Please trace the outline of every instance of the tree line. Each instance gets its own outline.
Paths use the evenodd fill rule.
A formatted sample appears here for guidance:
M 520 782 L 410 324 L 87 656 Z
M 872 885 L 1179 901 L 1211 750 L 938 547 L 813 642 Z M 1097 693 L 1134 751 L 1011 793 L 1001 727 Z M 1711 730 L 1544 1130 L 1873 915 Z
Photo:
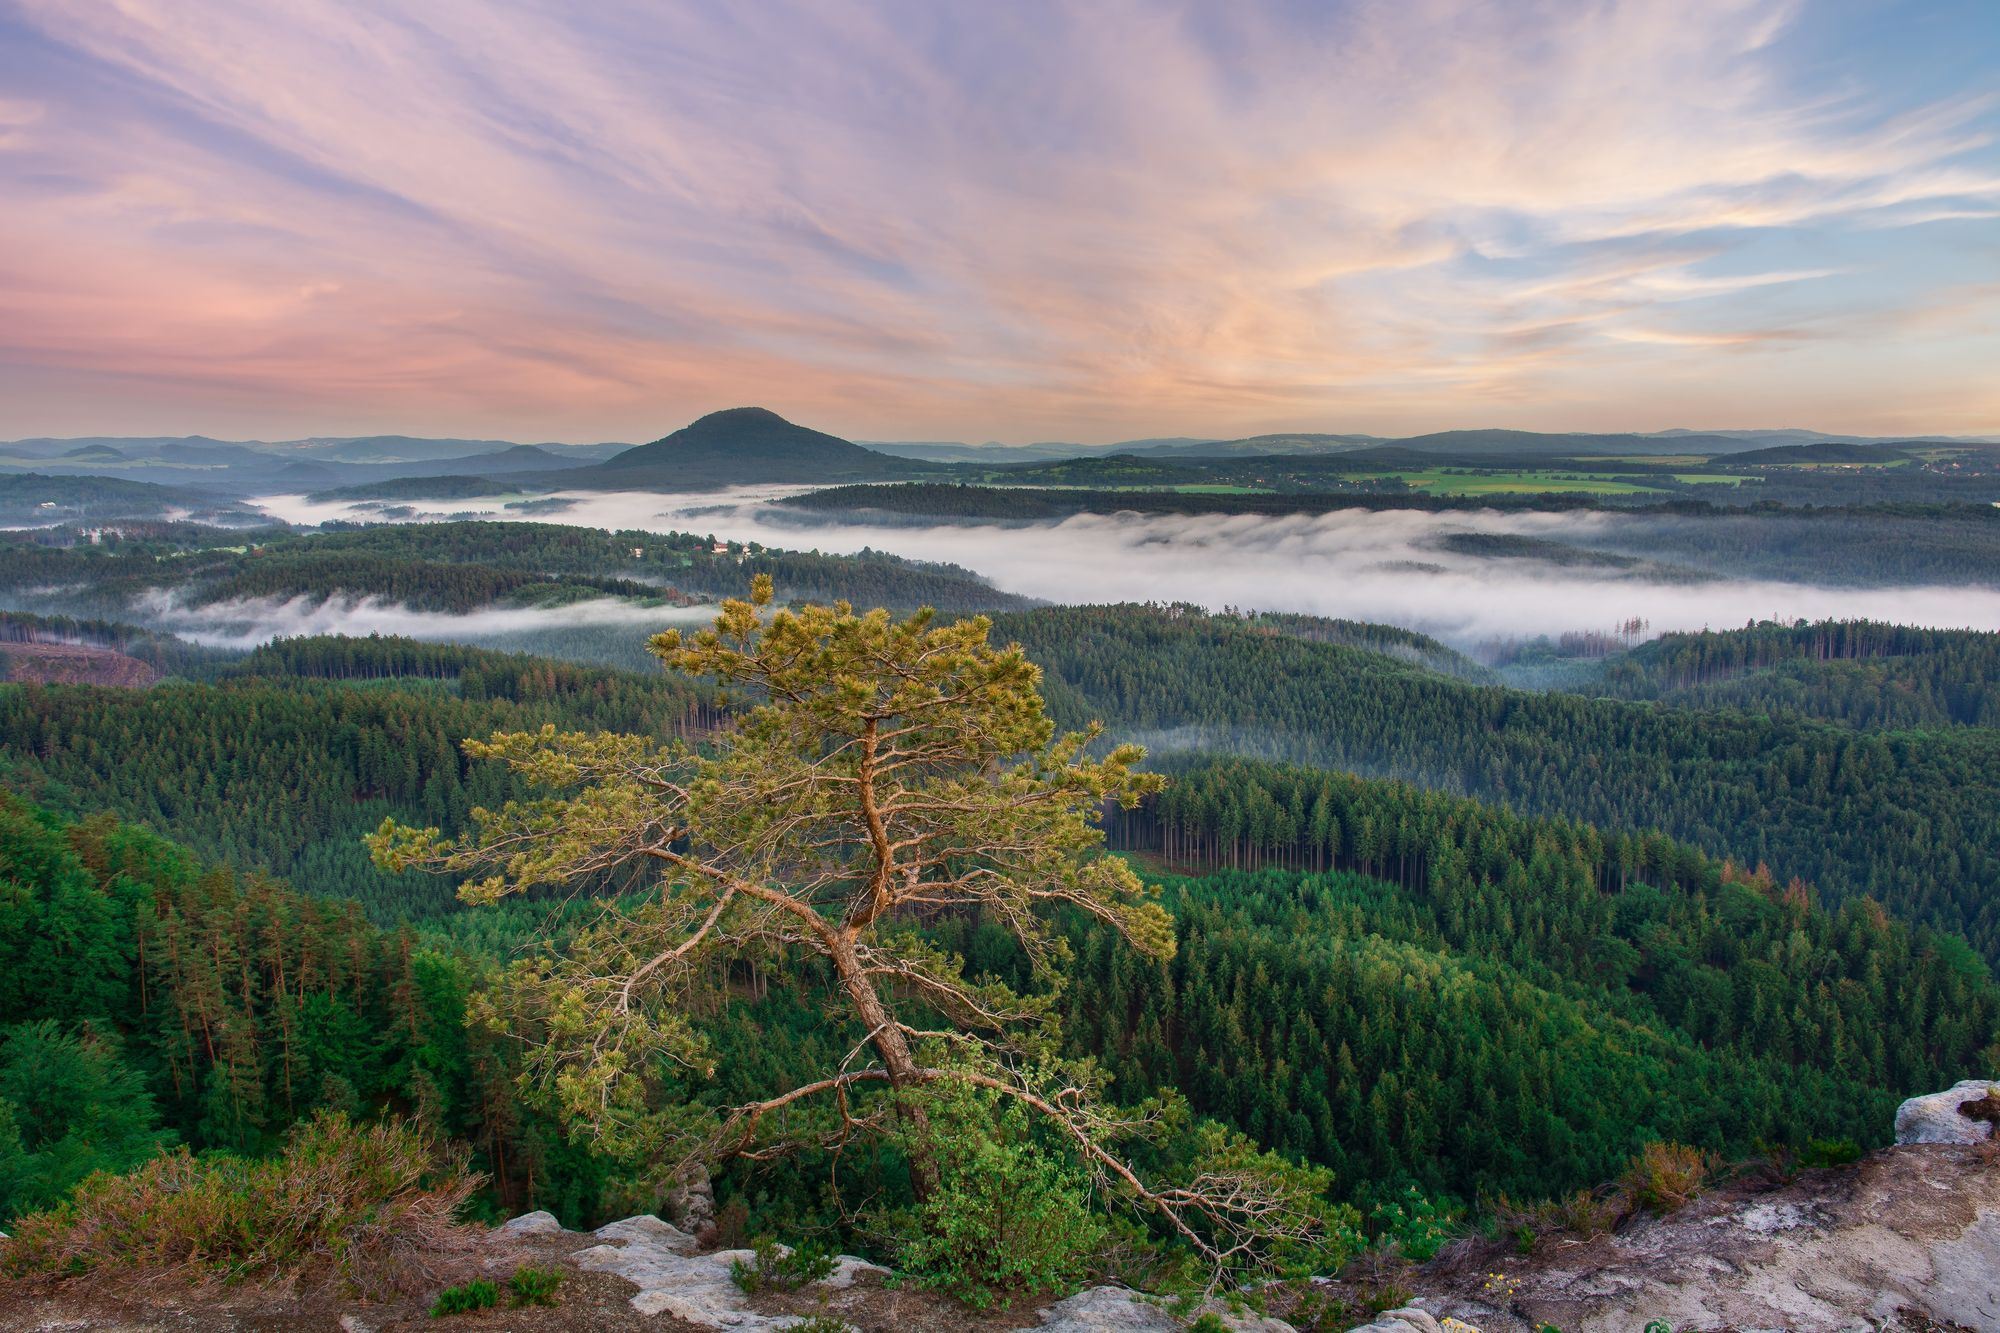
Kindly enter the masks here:
M 1738 630 L 1666 634 L 1610 662 L 1588 689 L 1612 697 L 1656 700 L 1682 707 L 1791 712 L 1853 726 L 1900 729 L 1945 726 L 2000 727 L 2000 635 L 1962 630 L 1939 630 L 1869 621 L 1760 622 Z

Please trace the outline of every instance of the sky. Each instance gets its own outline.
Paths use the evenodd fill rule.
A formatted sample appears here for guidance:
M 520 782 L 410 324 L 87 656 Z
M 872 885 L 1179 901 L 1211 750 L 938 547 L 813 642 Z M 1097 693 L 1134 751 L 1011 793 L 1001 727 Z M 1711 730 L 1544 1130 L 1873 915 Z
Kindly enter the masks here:
M 755 403 L 849 438 L 1025 442 L 1306 430 L 1394 434 L 1482 426 L 1579 430 L 1804 426 L 1864 434 L 2000 432 L 2000 4 L 1992 0 L 1236 0 L 1220 3 L 759 0 L 756 4 L 538 0 L 0 0 L 0 436 L 193 433 L 266 439 L 377 432 L 569 441 L 652 439 L 714 409 Z

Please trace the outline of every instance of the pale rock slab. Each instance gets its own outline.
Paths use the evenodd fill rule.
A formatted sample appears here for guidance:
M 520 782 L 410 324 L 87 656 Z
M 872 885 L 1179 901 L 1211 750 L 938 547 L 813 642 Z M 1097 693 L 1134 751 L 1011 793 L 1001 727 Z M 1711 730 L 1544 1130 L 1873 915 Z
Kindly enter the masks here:
M 564 1228 L 553 1214 L 546 1211 L 534 1211 L 513 1218 L 494 1228 L 493 1234 L 498 1237 L 531 1237 L 562 1234 Z
M 1040 1324 L 1026 1327 L 1026 1333 L 1177 1333 L 1186 1327 L 1187 1320 L 1174 1318 L 1164 1302 L 1123 1288 L 1095 1287 L 1079 1293 L 1042 1311 Z M 1297 1333 L 1291 1324 L 1245 1311 L 1233 1311 L 1213 1301 L 1203 1311 L 1216 1314 L 1234 1333 Z M 1409 1333 L 1401 1328 L 1395 1333 Z
M 679 1255 L 686 1256 L 692 1255 L 700 1248 L 694 1237 L 653 1215 L 640 1215 L 607 1224 L 592 1233 L 598 1240 L 606 1242 L 621 1242 L 644 1241 L 664 1247 Z
M 1987 1079 L 1963 1080 L 1946 1091 L 1906 1099 L 1898 1109 L 1895 1120 L 1896 1141 L 1899 1145 L 1918 1144 L 1967 1144 L 1985 1142 L 1994 1136 L 1997 1127 L 1989 1121 L 1971 1118 L 1960 1113 L 1961 1105 L 1982 1100 L 1990 1093 L 2000 1092 L 2000 1083 Z
M 1485 1293 L 1475 1272 L 1431 1270 L 1424 1283 L 1428 1307 L 1474 1321 L 1488 1333 L 1531 1333 L 1549 1323 L 1569 1333 L 1631 1333 L 1655 1319 L 1674 1328 L 1764 1330 L 1787 1333 L 1855 1333 L 1912 1328 L 1902 1311 L 1972 1329 L 2000 1329 L 2000 1165 L 1982 1145 L 1898 1146 L 1872 1154 L 1852 1168 L 1805 1172 L 1788 1184 L 1748 1196 L 1719 1191 L 1668 1217 L 1646 1220 L 1612 1235 L 1565 1243 L 1531 1260 L 1486 1259 L 1513 1274 L 1504 1303 Z
M 754 1251 L 743 1249 L 698 1253 L 694 1238 L 656 1217 L 640 1216 L 609 1224 L 593 1234 L 604 1243 L 569 1255 L 570 1261 L 583 1270 L 609 1273 L 629 1281 L 640 1290 L 631 1298 L 631 1306 L 644 1316 L 666 1315 L 704 1328 L 742 1333 L 778 1333 L 799 1321 L 795 1315 L 767 1316 L 750 1309 L 747 1299 L 731 1278 L 732 1264 L 753 1261 Z M 834 1289 L 849 1288 L 864 1271 L 885 1275 L 888 1271 L 852 1256 L 838 1256 L 834 1273 L 815 1287 Z
M 1383 1312 L 1372 1322 L 1354 1329 L 1349 1333 L 1443 1333 L 1443 1326 L 1436 1317 L 1419 1308 L 1408 1306 Z M 1454 1319 L 1449 1322 L 1461 1328 L 1466 1326 Z

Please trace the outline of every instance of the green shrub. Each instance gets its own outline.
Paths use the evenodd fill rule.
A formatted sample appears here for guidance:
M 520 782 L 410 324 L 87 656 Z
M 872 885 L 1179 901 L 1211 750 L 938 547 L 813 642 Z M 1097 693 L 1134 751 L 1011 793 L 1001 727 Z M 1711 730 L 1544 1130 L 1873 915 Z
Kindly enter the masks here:
M 522 1265 L 509 1277 L 510 1303 L 516 1307 L 531 1306 L 547 1306 L 556 1304 L 556 1294 L 564 1279 L 563 1271 L 553 1266 Z
M 817 1314 L 796 1321 L 788 1326 L 787 1333 L 856 1333 L 855 1326 L 837 1317 L 825 1314 Z
M 1025 1112 L 982 1091 L 952 1087 L 928 1103 L 929 1132 L 924 1141 L 941 1174 L 939 1188 L 912 1211 L 899 1260 L 917 1284 L 983 1309 L 1027 1295 L 1065 1293 L 1088 1273 L 1110 1230 L 1106 1220 L 1091 1209 L 1083 1176 L 1072 1164 L 1033 1141 Z
M 407 1256 L 450 1247 L 460 1230 L 454 1218 L 480 1181 L 467 1169 L 463 1149 L 441 1152 L 413 1128 L 395 1122 L 359 1127 L 337 1114 L 326 1114 L 298 1127 L 280 1156 L 255 1162 L 223 1154 L 196 1159 L 184 1149 L 155 1158 L 127 1175 L 96 1174 L 82 1182 L 68 1202 L 18 1220 L 9 1243 L 0 1249 L 0 1272 L 13 1277 L 82 1275 L 102 1268 L 243 1277 L 323 1262 L 360 1287 L 379 1281 L 416 1290 L 419 1277 L 404 1261 Z
M 1205 1312 L 1187 1326 L 1187 1333 L 1230 1333 L 1229 1327 L 1220 1316 L 1212 1312 Z
M 766 1237 L 754 1242 L 752 1262 L 732 1261 L 731 1276 L 736 1285 L 748 1295 L 767 1290 L 792 1291 L 830 1276 L 838 1265 L 835 1255 L 817 1242 L 809 1240 L 794 1248 L 781 1247 L 774 1239 Z
M 1408 1304 L 1415 1293 L 1392 1282 L 1383 1281 L 1355 1284 L 1351 1282 L 1340 1291 L 1327 1290 L 1309 1281 L 1287 1283 L 1285 1289 L 1295 1295 L 1290 1308 L 1283 1312 L 1283 1318 L 1303 1333 L 1338 1333 L 1369 1322 L 1384 1311 Z
M 496 1307 L 499 1302 L 499 1288 L 492 1280 L 477 1279 L 466 1283 L 447 1288 L 440 1292 L 430 1310 L 431 1318 L 441 1318 Z
M 1457 1233 L 1458 1210 L 1437 1204 L 1412 1185 L 1371 1210 L 1370 1219 L 1381 1243 L 1395 1248 L 1404 1258 L 1420 1263 L 1428 1261 Z
M 1863 1150 L 1854 1140 L 1847 1138 L 1827 1139 L 1813 1138 L 1799 1151 L 1798 1162 L 1800 1166 L 1808 1168 L 1822 1168 L 1846 1165 L 1857 1161 L 1863 1154 Z

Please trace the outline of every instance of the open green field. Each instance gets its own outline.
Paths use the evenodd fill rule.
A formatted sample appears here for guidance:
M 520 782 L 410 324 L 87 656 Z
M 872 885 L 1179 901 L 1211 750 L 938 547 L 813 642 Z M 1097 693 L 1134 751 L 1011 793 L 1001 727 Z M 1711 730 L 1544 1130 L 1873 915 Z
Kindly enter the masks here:
M 1606 454 L 1580 454 L 1570 456 L 1577 462 L 1618 462 L 1639 461 L 1653 465 L 1680 466 L 1694 466 L 1711 464 L 1717 461 L 1717 457 L 1708 454 L 1654 455 L 1649 454 L 1636 458 L 1630 455 Z
M 1024 483 L 1008 481 L 987 482 L 997 488 L 1016 486 L 1026 489 L 1058 491 L 1064 490 L 1102 492 L 1131 492 L 1233 495 L 1266 494 L 1272 493 L 1271 488 L 1221 483 L 1148 484 L 1110 485 L 1051 484 L 1042 482 Z
M 1429 469 L 1386 473 L 1357 473 L 1346 476 L 1349 481 L 1400 479 L 1413 488 L 1441 495 L 1520 494 L 1551 493 L 1638 494 L 1658 493 L 1659 489 L 1614 477 L 1566 471 L 1529 470 L 1470 473 L 1458 470 Z
M 1914 460 L 1909 457 L 1889 460 L 1863 461 L 1821 461 L 1815 460 L 1775 463 L 1764 463 L 1757 466 L 1802 470 L 1841 470 L 1888 469 L 1906 466 Z

